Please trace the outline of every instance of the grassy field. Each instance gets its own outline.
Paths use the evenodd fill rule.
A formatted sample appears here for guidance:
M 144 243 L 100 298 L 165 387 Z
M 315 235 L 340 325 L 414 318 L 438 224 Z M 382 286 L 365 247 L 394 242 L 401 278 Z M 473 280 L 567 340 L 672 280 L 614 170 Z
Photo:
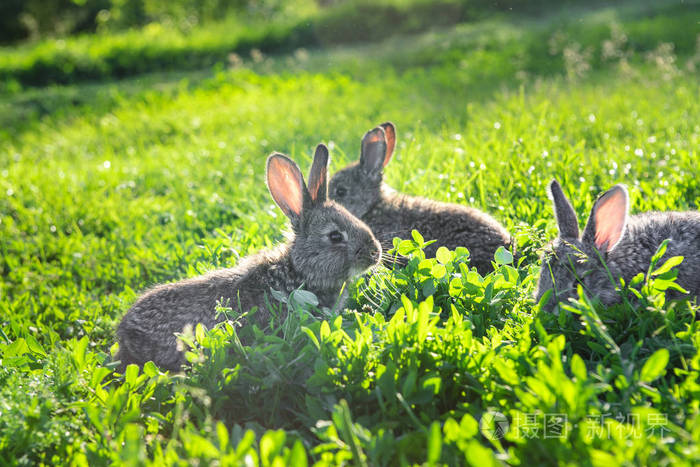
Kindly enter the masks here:
M 583 298 L 557 317 L 542 314 L 533 300 L 541 247 L 557 233 L 545 187 L 556 176 L 584 220 L 597 194 L 617 182 L 629 185 L 632 211 L 697 209 L 700 205 L 700 45 L 694 5 L 627 3 L 620 7 L 555 11 L 543 18 L 503 17 L 378 43 L 328 49 L 303 49 L 276 57 L 254 54 L 211 69 L 141 75 L 134 78 L 45 87 L 8 86 L 0 100 L 0 464 L 201 464 L 246 465 L 547 464 L 695 464 L 700 461 L 700 329 L 692 302 L 667 303 L 649 275 L 640 304 L 603 309 Z M 114 328 L 140 292 L 149 286 L 235 265 L 239 258 L 280 241 L 286 222 L 264 187 L 264 159 L 273 149 L 291 155 L 306 171 L 316 142 L 329 143 L 334 171 L 358 156 L 361 134 L 386 119 L 398 125 L 397 153 L 386 173 L 388 183 L 399 190 L 488 210 L 514 233 L 525 258 L 518 266 L 501 257 L 495 272 L 483 278 L 470 271 L 464 251 L 445 253 L 436 260 L 422 261 L 419 236 L 401 246 L 412 259 L 404 270 L 385 271 L 352 284 L 352 307 L 339 316 L 314 316 L 299 308 L 271 330 L 225 326 L 191 336 L 188 368 L 181 374 L 163 373 L 153 365 L 114 372 Z M 250 337 L 251 346 L 236 346 L 233 332 Z

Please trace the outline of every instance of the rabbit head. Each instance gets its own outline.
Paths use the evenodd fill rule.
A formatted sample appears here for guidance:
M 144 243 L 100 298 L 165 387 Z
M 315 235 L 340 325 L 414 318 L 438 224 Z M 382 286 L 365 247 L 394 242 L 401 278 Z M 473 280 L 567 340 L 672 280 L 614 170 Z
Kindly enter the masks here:
M 328 149 L 322 144 L 318 144 L 308 179 L 308 187 L 305 183 L 299 167 L 289 158 L 281 154 L 273 154 L 268 157 L 266 175 L 268 188 L 275 202 L 290 220 L 294 235 L 290 244 L 290 252 L 294 269 L 303 277 L 306 284 L 317 289 L 328 290 L 337 288 L 350 278 L 376 264 L 381 256 L 381 248 L 368 227 L 341 206 L 327 199 L 327 170 L 329 159 Z
M 558 182 L 554 179 L 549 186 L 549 191 L 553 204 L 559 235 L 545 250 L 536 295 L 537 302 L 549 289 L 554 292 L 543 309 L 552 313 L 559 302 L 566 302 L 570 298 L 577 296 L 577 286 L 581 284 L 588 295 L 597 297 L 607 306 L 619 301 L 619 296 L 615 289 L 620 273 L 613 261 L 607 260 L 625 234 L 629 203 L 627 189 L 622 185 L 617 185 L 602 194 L 595 202 L 582 236 L 579 237 L 578 221 L 574 210 Z
M 393 155 L 396 139 L 395 127 L 392 123 L 387 122 L 365 133 L 362 140 L 360 160 L 337 172 L 330 181 L 329 195 L 333 200 L 342 205 L 354 215 L 361 219 L 380 200 L 383 176 L 383 169 L 388 163 Z

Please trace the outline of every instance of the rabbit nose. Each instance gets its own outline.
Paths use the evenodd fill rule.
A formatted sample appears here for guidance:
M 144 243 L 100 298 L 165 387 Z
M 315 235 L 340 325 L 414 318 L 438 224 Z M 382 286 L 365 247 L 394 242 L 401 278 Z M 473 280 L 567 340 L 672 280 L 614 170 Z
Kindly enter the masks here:
M 361 245 L 357 248 L 356 255 L 361 256 L 359 255 L 367 256 L 371 261 L 375 262 L 379 260 L 381 253 L 380 246 L 374 242 L 368 242 L 367 244 Z
M 375 251 L 369 247 L 370 246 L 363 244 L 359 244 L 361 245 L 358 245 L 355 251 L 355 256 L 357 257 L 361 257 L 368 256 L 372 257 L 375 255 Z
M 373 245 L 372 251 L 371 252 L 371 256 L 372 260 L 377 261 L 378 261 L 381 255 L 381 247 L 377 245 Z

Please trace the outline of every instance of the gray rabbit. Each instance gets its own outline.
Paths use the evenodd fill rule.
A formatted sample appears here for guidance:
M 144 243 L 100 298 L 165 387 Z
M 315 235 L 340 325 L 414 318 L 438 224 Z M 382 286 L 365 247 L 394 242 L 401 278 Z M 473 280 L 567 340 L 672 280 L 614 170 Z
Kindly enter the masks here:
M 130 363 L 142 364 L 151 360 L 162 368 L 176 370 L 181 366 L 183 359 L 175 334 L 187 326 L 201 323 L 210 328 L 219 322 L 214 310 L 218 300 L 229 300 L 230 306 L 245 311 L 257 306 L 258 312 L 253 315 L 263 327 L 271 316 L 265 304 L 271 288 L 288 294 L 301 286 L 317 295 L 321 306 L 332 307 L 337 303 L 342 286 L 345 281 L 377 264 L 381 255 L 381 247 L 367 226 L 341 206 L 327 199 L 327 170 L 329 155 L 325 145 L 317 146 L 309 177 L 308 189 L 298 167 L 292 160 L 281 154 L 274 154 L 268 157 L 266 175 L 267 185 L 275 202 L 290 220 L 293 232 L 286 243 L 268 251 L 263 251 L 244 259 L 235 268 L 216 270 L 201 276 L 155 287 L 140 297 L 118 325 L 119 357 L 123 367 Z
M 428 257 L 433 257 L 440 246 L 445 246 L 451 249 L 461 246 L 467 247 L 471 255 L 471 262 L 482 275 L 492 270 L 492 261 L 496 250 L 501 246 L 510 248 L 513 242 L 511 237 L 504 227 L 486 213 L 467 206 L 433 201 L 425 198 L 410 196 L 396 192 L 383 182 L 383 168 L 389 163 L 395 147 L 396 131 L 393 123 L 387 122 L 366 133 L 362 140 L 360 160 L 335 173 L 329 184 L 329 196 L 367 224 L 385 249 L 390 248 L 393 237 L 410 238 L 412 229 L 418 230 L 427 240 L 436 239 L 425 251 Z
M 661 264 L 670 256 L 683 256 L 684 260 L 679 267 L 677 282 L 688 291 L 691 297 L 700 295 L 700 212 L 650 212 L 629 216 L 628 211 L 629 202 L 627 189 L 622 185 L 616 185 L 601 195 L 593 205 L 590 216 L 581 237 L 575 211 L 557 181 L 553 180 L 548 186 L 559 231 L 559 237 L 553 241 L 545 253 L 536 294 L 538 302 L 546 291 L 553 289 L 553 295 L 544 307 L 546 311 L 554 311 L 557 304 L 577 295 L 577 285 L 580 284 L 589 296 L 596 297 L 607 307 L 620 301 L 620 295 L 615 289 L 620 277 L 627 283 L 639 273 L 647 271 L 652 257 L 663 240 L 671 238 Z M 601 260 L 606 264 L 612 278 L 608 274 Z M 679 297 L 678 292 L 673 291 L 670 296 Z

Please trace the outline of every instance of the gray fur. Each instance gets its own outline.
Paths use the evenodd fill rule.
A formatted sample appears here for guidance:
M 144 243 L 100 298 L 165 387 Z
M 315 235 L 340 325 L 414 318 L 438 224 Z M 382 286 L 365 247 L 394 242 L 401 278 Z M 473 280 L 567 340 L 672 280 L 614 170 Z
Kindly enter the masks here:
M 492 270 L 492 261 L 495 252 L 500 245 L 510 249 L 513 240 L 505 228 L 489 215 L 474 208 L 456 204 L 445 203 L 398 193 L 383 183 L 383 168 L 391 158 L 395 143 L 395 127 L 388 121 L 368 132 L 363 139 L 360 160 L 335 173 L 329 184 L 329 196 L 369 225 L 375 235 L 385 249 L 391 248 L 393 237 L 411 238 L 411 230 L 416 229 L 428 240 L 437 240 L 425 249 L 427 257 L 433 257 L 440 246 L 454 249 L 459 246 L 467 247 L 471 255 L 471 262 L 482 275 Z
M 267 181 L 274 199 L 291 219 L 293 231 L 288 241 L 274 249 L 260 252 L 244 259 L 235 268 L 216 270 L 202 276 L 157 286 L 141 296 L 123 318 L 117 330 L 122 366 L 132 363 L 141 365 L 151 359 L 162 368 L 177 370 L 184 360 L 175 333 L 182 332 L 186 326 L 201 323 L 210 329 L 220 320 L 215 314 L 216 302 L 222 299 L 236 310 L 245 311 L 257 306 L 258 312 L 253 315 L 260 326 L 268 324 L 271 315 L 266 305 L 271 288 L 288 294 L 300 287 L 313 292 L 319 299 L 321 306 L 332 307 L 338 304 L 341 288 L 345 281 L 377 264 L 381 255 L 381 248 L 368 227 L 342 207 L 331 201 L 326 200 L 328 152 L 325 146 L 319 144 L 309 178 L 318 186 L 313 196 L 308 192 L 301 173 L 295 163 L 281 154 L 273 154 L 268 159 Z M 295 200 L 288 199 L 289 194 L 280 183 L 301 184 L 302 192 L 291 190 L 293 194 L 303 197 L 303 208 L 298 215 L 294 213 Z M 333 243 L 330 232 L 341 233 L 342 242 Z M 288 177 L 275 178 L 275 172 L 280 166 Z
M 614 290 L 622 277 L 627 284 L 638 273 L 647 271 L 652 257 L 663 240 L 670 238 L 667 250 L 659 265 L 672 256 L 684 256 L 684 262 L 678 266 L 679 273 L 676 281 L 688 291 L 691 297 L 698 297 L 700 293 L 700 212 L 650 212 L 629 216 L 627 211 L 629 205 L 627 192 L 624 186 L 618 184 L 600 196 L 592 208 L 589 220 L 580 239 L 560 234 L 545 251 L 536 294 L 538 302 L 546 291 L 553 289 L 554 294 L 543 309 L 553 312 L 558 304 L 576 296 L 579 283 L 590 297 L 597 297 L 606 307 L 620 302 L 620 294 Z M 557 181 L 553 180 L 550 187 L 558 223 L 562 217 L 559 211 L 563 205 L 558 193 L 564 196 Z M 596 214 L 611 196 L 618 196 L 622 204 L 612 213 L 606 212 L 604 218 L 597 218 Z M 608 242 L 606 238 L 600 238 L 601 228 L 613 227 L 622 233 L 618 242 Z M 678 298 L 682 295 L 672 290 L 668 297 Z M 571 212 L 578 229 L 578 222 L 572 207 Z M 612 279 L 602 264 L 606 264 Z
M 572 205 L 564 194 L 562 188 L 556 180 L 553 180 L 549 187 L 549 193 L 553 203 L 555 216 L 557 224 L 561 237 L 566 238 L 578 238 L 579 234 L 579 229 L 577 217 Z

